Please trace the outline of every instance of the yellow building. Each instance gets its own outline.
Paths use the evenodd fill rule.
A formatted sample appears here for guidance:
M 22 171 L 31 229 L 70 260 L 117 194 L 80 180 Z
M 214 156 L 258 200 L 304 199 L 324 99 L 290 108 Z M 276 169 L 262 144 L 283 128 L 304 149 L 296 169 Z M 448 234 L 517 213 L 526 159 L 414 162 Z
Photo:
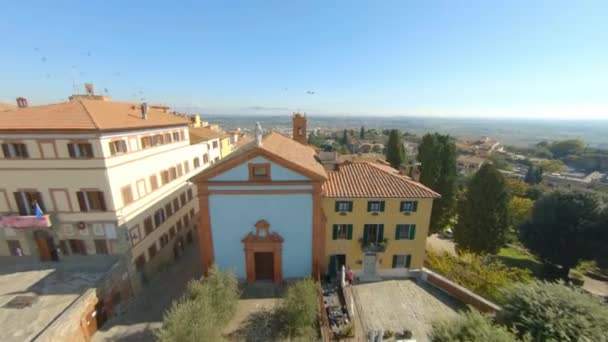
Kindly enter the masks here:
M 429 227 L 433 199 L 441 196 L 420 183 L 400 174 L 388 165 L 375 162 L 344 162 L 328 173 L 328 178 L 323 187 L 324 192 L 323 209 L 326 219 L 325 253 L 328 273 L 332 275 L 344 265 L 351 268 L 356 275 L 362 278 L 373 279 L 379 277 L 406 276 L 409 269 L 422 268 L 424 259 L 426 240 Z
M 221 158 L 223 158 L 232 152 L 232 146 L 231 142 L 230 135 L 226 134 L 221 134 L 220 137 L 220 148 Z

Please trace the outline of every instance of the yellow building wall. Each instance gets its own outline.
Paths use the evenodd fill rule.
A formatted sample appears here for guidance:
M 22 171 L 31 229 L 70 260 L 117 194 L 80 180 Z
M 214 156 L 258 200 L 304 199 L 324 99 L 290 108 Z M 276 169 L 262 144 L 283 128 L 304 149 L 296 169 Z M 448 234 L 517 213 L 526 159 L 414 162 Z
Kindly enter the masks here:
M 386 251 L 377 253 L 378 259 L 377 270 L 392 269 L 392 255 L 411 254 L 410 268 L 422 268 L 425 256 L 425 249 L 429 226 L 433 199 L 348 199 L 324 198 L 323 207 L 327 219 L 326 230 L 326 263 L 323 267 L 328 268 L 330 256 L 336 254 L 346 254 L 346 264 L 354 270 L 362 270 L 363 253 L 359 239 L 363 238 L 364 224 L 384 224 L 384 236 L 388 241 Z M 332 240 L 333 224 L 353 224 L 352 240 Z M 416 224 L 416 232 L 414 240 L 395 240 L 396 224 Z M 367 211 L 367 204 L 369 200 L 385 200 L 385 210 L 376 216 Z M 417 211 L 408 215 L 399 211 L 401 201 L 418 201 Z M 337 201 L 353 201 L 353 211 L 344 213 L 335 212 L 335 202 Z
M 230 141 L 230 137 L 229 136 L 227 137 L 220 138 L 220 145 L 221 149 L 220 154 L 221 152 L 221 158 L 223 158 L 230 154 L 232 149 Z

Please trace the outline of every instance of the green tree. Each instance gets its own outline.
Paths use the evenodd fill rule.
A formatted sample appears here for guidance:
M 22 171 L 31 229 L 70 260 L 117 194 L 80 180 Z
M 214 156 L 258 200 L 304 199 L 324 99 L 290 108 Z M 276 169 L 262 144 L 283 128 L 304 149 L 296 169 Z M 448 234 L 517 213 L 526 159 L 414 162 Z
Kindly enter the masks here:
M 560 158 L 565 157 L 569 155 L 576 155 L 580 154 L 584 151 L 585 147 L 584 143 L 580 140 L 576 139 L 567 140 L 559 141 L 552 143 L 549 147 L 555 158 Z
M 315 283 L 312 279 L 304 279 L 289 285 L 283 299 L 283 310 L 288 332 L 290 337 L 303 336 L 315 336 L 315 325 L 318 318 L 319 306 L 318 307 L 317 287 Z
M 506 181 L 507 181 L 508 189 L 511 195 L 516 196 L 523 197 L 527 197 L 528 191 L 530 187 L 528 184 L 518 179 L 514 178 L 507 178 Z
M 566 165 L 560 160 L 542 160 L 541 165 L 543 172 L 553 173 L 556 172 L 560 172 L 566 169 Z
M 526 183 L 531 184 L 529 185 L 539 184 L 542 180 L 543 171 L 542 166 L 537 166 L 531 163 L 530 164 L 530 165 L 524 179 Z
M 607 234 L 608 226 L 599 224 L 602 216 L 602 203 L 595 194 L 584 192 L 574 192 L 556 191 L 543 196 L 537 201 L 533 207 L 530 220 L 523 224 L 520 229 L 520 239 L 524 245 L 544 262 L 561 266 L 561 277 L 567 280 L 570 268 L 574 267 L 582 260 L 587 259 L 591 260 L 597 257 L 600 250 L 605 247 L 600 245 Z
M 365 130 L 364 126 L 361 126 L 360 133 L 360 139 L 365 139 Z
M 390 163 L 393 168 L 398 169 L 405 161 L 405 151 L 403 145 L 401 141 L 401 135 L 399 131 L 395 129 L 391 131 L 386 148 L 386 160 Z
M 348 133 L 346 129 L 344 129 L 343 134 L 342 141 L 344 145 L 348 144 Z
M 430 342 L 484 342 L 488 341 L 499 342 L 518 342 L 517 337 L 506 328 L 492 322 L 491 318 L 483 315 L 474 309 L 461 315 L 457 319 L 434 322 L 432 331 L 430 337 Z
M 214 265 L 209 272 L 209 276 L 202 281 L 191 280 L 187 286 L 186 293 L 183 298 L 173 304 L 169 310 L 164 315 L 162 328 L 157 333 L 158 340 L 162 342 L 177 341 L 190 342 L 208 340 L 212 341 L 221 340 L 221 334 L 223 329 L 235 313 L 240 293 L 238 287 L 238 282 L 233 274 L 221 271 Z
M 526 221 L 529 217 L 534 203 L 531 199 L 515 196 L 511 198 L 508 208 L 511 214 L 512 222 L 514 227 L 518 227 Z
M 505 178 L 492 164 L 484 164 L 476 174 L 472 177 L 465 195 L 460 201 L 458 207 L 458 222 L 454 230 L 454 240 L 458 249 L 463 249 L 478 253 L 489 253 L 496 254 L 506 242 L 507 235 L 511 221 L 508 204 L 510 199 Z
M 453 139 L 448 135 L 443 135 L 435 133 L 424 135 L 418 148 L 418 154 L 417 158 L 420 163 L 420 182 L 428 187 L 441 194 L 442 198 L 434 200 L 431 216 L 431 220 L 429 234 L 435 233 L 444 228 L 449 221 L 454 211 L 457 188 L 457 184 L 458 176 L 456 166 L 456 148 Z
M 566 286 L 561 283 L 535 282 L 530 284 L 516 284 L 509 288 L 503 290 L 501 320 L 508 325 L 516 329 L 520 335 L 527 334 L 535 341 L 607 341 L 608 323 L 608 306 L 603 305 L 599 300 L 584 292 L 575 288 Z

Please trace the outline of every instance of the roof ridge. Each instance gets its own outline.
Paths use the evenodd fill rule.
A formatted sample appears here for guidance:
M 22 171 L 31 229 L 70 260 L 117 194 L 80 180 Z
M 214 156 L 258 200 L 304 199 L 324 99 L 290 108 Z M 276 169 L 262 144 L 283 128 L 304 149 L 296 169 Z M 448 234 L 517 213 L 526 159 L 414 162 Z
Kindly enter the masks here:
M 94 118 L 92 114 L 91 114 L 86 106 L 82 100 L 83 99 L 78 99 L 79 104 L 82 106 L 85 112 L 91 120 L 93 124 L 97 129 L 101 129 L 100 125 L 98 123 Z

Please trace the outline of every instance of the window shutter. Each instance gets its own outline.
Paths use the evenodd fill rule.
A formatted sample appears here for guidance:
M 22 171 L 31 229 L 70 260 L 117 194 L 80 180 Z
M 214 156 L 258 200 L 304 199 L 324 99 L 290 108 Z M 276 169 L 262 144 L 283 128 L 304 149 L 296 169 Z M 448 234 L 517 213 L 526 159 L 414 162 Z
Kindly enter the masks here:
M 405 210 L 405 201 L 401 201 L 400 204 L 400 212 L 404 212 Z
M 26 208 L 20 192 L 14 192 L 15 201 L 16 201 L 20 215 L 27 215 L 27 210 Z
M 409 238 L 410 240 L 414 240 L 415 238 L 416 226 L 415 224 L 411 224 L 409 230 Z
M 392 258 L 392 268 L 396 268 L 397 266 L 397 255 L 393 255 Z
M 368 201 L 367 206 L 367 211 L 370 212 L 371 212 L 371 201 Z
M 385 204 L 384 200 L 383 202 L 382 200 L 380 203 L 380 211 L 383 212 L 384 212 Z
M 19 144 L 20 147 L 22 151 L 22 157 L 25 158 L 29 158 L 28 149 L 27 151 L 27 146 L 24 144 Z
M 352 212 L 353 210 L 353 202 L 351 202 L 353 201 L 349 202 L 348 209 L 349 212 Z
M 69 156 L 72 158 L 75 158 L 75 153 L 74 148 L 75 150 L 75 145 L 71 143 L 70 143 L 67 145 L 68 147 Z
M 103 192 L 99 191 L 100 192 L 97 192 L 100 204 L 101 204 L 101 209 L 102 211 L 106 211 L 106 205 Z
M 367 245 L 368 244 L 369 236 L 369 227 L 366 223 L 366 225 L 364 225 L 363 244 L 363 245 Z
M 337 239 L 338 231 L 338 225 L 334 224 L 333 227 L 332 235 L 332 239 L 335 240 Z
M 414 201 L 413 204 L 412 211 L 415 212 L 417 211 L 418 203 L 418 201 Z
M 88 209 L 86 206 L 85 196 L 84 192 L 80 191 L 77 192 L 77 197 L 80 209 L 80 211 L 88 211 Z
M 395 240 L 399 240 L 399 230 L 401 226 L 402 225 L 396 225 L 395 232 Z
M 92 146 L 91 144 L 84 144 L 85 154 L 86 157 L 93 157 L 93 153 Z
M 348 224 L 347 227 L 347 238 L 348 240 L 352 240 L 352 234 L 353 226 L 352 224 Z
M 6 158 L 10 158 L 10 154 L 8 144 L 2 144 L 2 147 L 5 159 Z
M 335 212 L 338 212 L 339 210 L 339 203 L 341 202 L 337 201 L 335 203 Z
M 406 255 L 405 267 L 408 268 L 410 268 L 411 259 L 411 255 Z
M 36 200 L 40 208 L 43 212 L 46 212 L 46 209 L 44 203 L 42 199 L 42 194 L 41 192 L 37 192 L 36 195 Z
M 378 241 L 376 242 L 380 242 L 382 241 L 384 237 L 383 233 L 384 229 L 384 225 L 382 224 L 381 223 L 378 227 Z

